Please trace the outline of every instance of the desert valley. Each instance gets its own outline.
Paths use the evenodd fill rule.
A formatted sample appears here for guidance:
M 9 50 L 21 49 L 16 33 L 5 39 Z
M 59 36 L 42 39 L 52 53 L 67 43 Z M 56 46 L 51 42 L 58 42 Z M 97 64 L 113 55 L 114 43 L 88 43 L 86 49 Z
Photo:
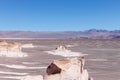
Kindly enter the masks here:
M 0 80 L 24 80 L 25 77 L 32 76 L 37 76 L 42 75 L 46 74 L 46 70 L 49 65 L 55 60 L 63 59 L 68 58 L 79 58 L 84 56 L 85 60 L 85 67 L 83 68 L 87 69 L 88 72 L 91 77 L 93 77 L 94 80 L 119 80 L 120 78 L 120 67 L 119 69 L 120 63 L 120 40 L 118 39 L 105 39 L 103 40 L 97 39 L 57 39 L 6 39 L 5 41 L 10 44 L 13 44 L 14 42 L 21 43 L 22 47 L 21 48 L 21 52 L 17 51 L 13 52 L 14 51 L 4 51 L 0 52 Z M 62 48 L 60 45 L 66 46 Z M 63 51 L 60 50 L 62 49 Z M 12 57 L 11 55 L 12 53 Z

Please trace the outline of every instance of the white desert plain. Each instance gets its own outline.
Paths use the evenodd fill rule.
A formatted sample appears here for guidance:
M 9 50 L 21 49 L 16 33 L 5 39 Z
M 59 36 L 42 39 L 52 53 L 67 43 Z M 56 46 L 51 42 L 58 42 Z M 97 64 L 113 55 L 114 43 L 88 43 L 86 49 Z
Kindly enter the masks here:
M 120 60 L 120 40 L 102 40 L 74 39 L 26 39 L 14 39 L 8 39 L 6 40 L 1 40 L 0 48 L 0 80 L 94 80 L 119 80 L 120 78 L 120 70 L 119 66 Z

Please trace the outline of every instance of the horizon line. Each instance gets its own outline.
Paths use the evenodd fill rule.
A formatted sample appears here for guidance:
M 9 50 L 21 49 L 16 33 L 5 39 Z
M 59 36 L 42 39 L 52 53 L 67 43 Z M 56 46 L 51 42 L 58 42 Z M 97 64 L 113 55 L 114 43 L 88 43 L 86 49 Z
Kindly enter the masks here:
M 25 31 L 38 32 L 68 32 L 77 31 L 75 32 L 80 31 L 84 31 L 95 30 L 99 30 L 112 31 L 119 31 L 120 29 L 115 29 L 111 30 L 105 29 L 98 29 L 92 28 L 94 29 L 90 29 L 80 30 L 52 30 L 54 31 L 50 30 L 0 30 L 1 31 Z

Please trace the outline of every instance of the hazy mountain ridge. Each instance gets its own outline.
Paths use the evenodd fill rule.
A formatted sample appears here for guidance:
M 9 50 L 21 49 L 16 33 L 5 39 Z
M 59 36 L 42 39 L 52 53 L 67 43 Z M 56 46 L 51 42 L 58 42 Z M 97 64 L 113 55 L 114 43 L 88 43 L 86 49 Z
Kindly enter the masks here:
M 81 31 L 65 31 L 61 32 L 63 31 L 59 32 L 47 32 L 33 31 L 0 31 L 0 38 L 78 38 L 93 39 L 117 39 L 119 38 L 120 40 L 120 30 L 116 30 L 112 31 L 104 30 L 90 29 L 91 30 Z

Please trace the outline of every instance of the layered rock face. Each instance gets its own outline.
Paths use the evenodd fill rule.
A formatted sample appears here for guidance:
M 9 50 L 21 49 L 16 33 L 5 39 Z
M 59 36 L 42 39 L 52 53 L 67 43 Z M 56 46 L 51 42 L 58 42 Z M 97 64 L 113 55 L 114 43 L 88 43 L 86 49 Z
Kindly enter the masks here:
M 84 69 L 85 60 L 82 56 L 81 58 L 67 58 L 60 60 L 56 60 L 51 63 L 48 67 L 46 71 L 46 75 L 44 76 L 44 80 L 92 80 L 94 79 L 90 78 L 88 73 L 86 69 Z

